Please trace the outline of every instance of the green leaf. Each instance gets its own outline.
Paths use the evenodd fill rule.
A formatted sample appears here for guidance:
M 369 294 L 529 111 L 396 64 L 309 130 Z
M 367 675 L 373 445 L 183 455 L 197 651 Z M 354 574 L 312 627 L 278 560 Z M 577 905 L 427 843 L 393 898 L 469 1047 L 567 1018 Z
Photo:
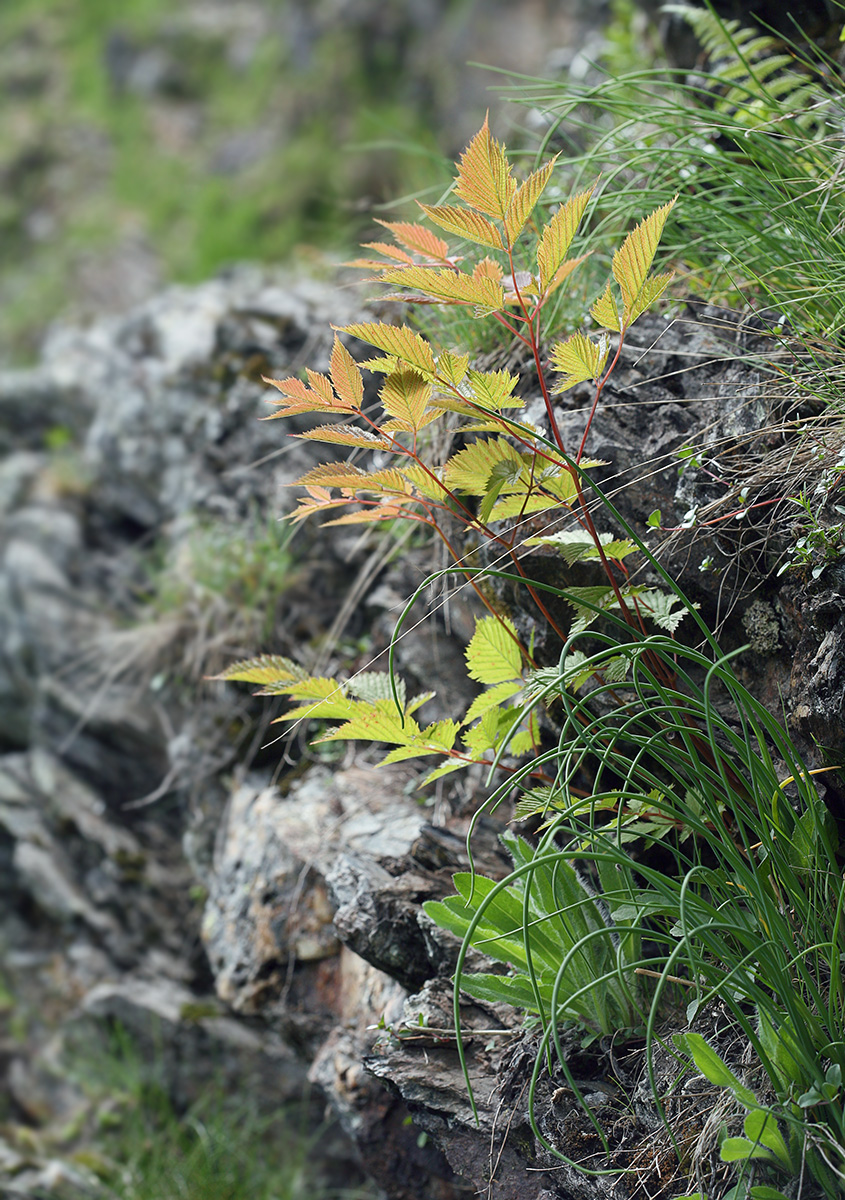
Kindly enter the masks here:
M 429 218 L 440 227 L 465 239 L 495 250 L 503 251 L 504 247 L 499 229 L 478 212 L 465 208 L 454 206 L 434 206 L 419 204 Z
M 559 268 L 564 261 L 590 198 L 594 189 L 590 189 L 572 197 L 557 210 L 543 230 L 537 253 L 537 257 L 541 288 L 545 291 L 550 287 Z
M 608 281 L 605 291 L 602 295 L 593 305 L 590 310 L 591 315 L 600 327 L 616 332 L 620 332 L 620 318 L 616 303 L 611 290 L 610 282 Z
M 530 216 L 547 184 L 557 159 L 557 154 L 550 161 L 529 176 L 527 180 L 517 188 L 510 201 L 504 220 L 506 235 L 511 246 L 515 243 Z
M 612 266 L 613 274 L 622 292 L 623 304 L 622 325 L 625 329 L 643 310 L 642 298 L 648 294 L 647 279 L 666 220 L 678 197 L 656 210 L 647 217 L 631 232 L 614 255 Z M 663 290 L 671 277 L 660 277 L 665 280 L 659 290 Z
M 691 1056 L 698 1070 L 712 1083 L 718 1086 L 729 1089 L 740 1103 L 749 1108 L 757 1107 L 757 1101 L 754 1093 L 744 1086 L 702 1036 L 696 1033 L 689 1032 L 674 1035 L 675 1044 Z
M 471 678 L 484 684 L 497 684 L 517 679 L 521 682 L 523 657 L 515 626 L 509 618 L 488 616 L 479 620 L 465 653 L 468 673 Z
M 397 326 L 379 322 L 353 324 L 342 328 L 340 332 L 345 332 L 369 344 L 398 359 L 418 371 L 427 378 L 433 377 L 435 370 L 434 356 L 430 344 L 420 335 L 406 326 Z
M 219 674 L 208 678 L 218 681 L 236 681 L 263 684 L 299 681 L 308 678 L 308 673 L 303 667 L 288 658 L 278 655 L 261 655 L 254 658 L 239 660 Z
M 747 1114 L 744 1124 L 744 1133 L 749 1140 L 766 1148 L 780 1161 L 787 1170 L 791 1170 L 792 1165 L 788 1148 L 775 1119 L 774 1115 L 770 1112 L 759 1110 L 753 1110 Z
M 477 439 L 449 459 L 444 466 L 444 480 L 451 489 L 458 490 L 471 495 L 482 496 L 486 494 L 490 478 L 495 466 L 500 463 L 507 463 L 519 471 L 523 470 L 524 462 L 522 456 L 506 439 L 500 437 L 495 439 Z
M 482 716 L 491 708 L 496 708 L 506 700 L 510 698 L 521 690 L 522 684 L 521 680 L 502 682 L 483 692 L 474 699 L 464 718 L 464 724 L 469 724 Z
M 769 1150 L 743 1137 L 730 1137 L 725 1139 L 720 1148 L 720 1157 L 723 1162 L 731 1162 L 755 1160 L 764 1160 L 770 1162 L 778 1161 Z
M 601 560 L 601 556 L 592 538 L 580 529 L 559 532 L 549 535 L 527 539 L 525 545 L 546 545 L 557 549 L 569 567 L 580 561 Z M 606 558 L 620 561 L 637 550 L 636 544 L 629 539 L 615 539 L 611 533 L 600 533 L 599 540 Z
M 378 700 L 393 700 L 393 692 L 391 675 L 387 672 L 360 672 L 349 680 L 346 686 L 349 693 L 361 700 L 372 703 Z M 396 693 L 403 708 L 406 700 L 406 685 L 404 679 L 396 678 Z

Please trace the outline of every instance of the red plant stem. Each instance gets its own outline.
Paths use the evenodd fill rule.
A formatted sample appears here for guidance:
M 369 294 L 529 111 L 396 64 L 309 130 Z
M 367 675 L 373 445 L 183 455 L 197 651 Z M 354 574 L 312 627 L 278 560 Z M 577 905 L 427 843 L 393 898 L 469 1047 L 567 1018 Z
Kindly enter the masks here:
M 601 394 L 608 379 L 614 370 L 619 359 L 624 342 L 626 329 L 624 326 L 620 332 L 619 342 L 613 359 L 602 378 L 597 385 L 596 392 L 577 454 L 575 459 L 576 463 L 580 463 L 591 427 L 598 405 Z

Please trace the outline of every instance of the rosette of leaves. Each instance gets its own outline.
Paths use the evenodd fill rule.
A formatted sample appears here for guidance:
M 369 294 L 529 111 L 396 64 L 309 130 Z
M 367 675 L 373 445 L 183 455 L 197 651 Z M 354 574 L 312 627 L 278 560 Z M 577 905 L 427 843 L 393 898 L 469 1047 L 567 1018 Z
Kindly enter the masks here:
M 505 1003 L 553 1021 L 572 1020 L 604 1035 L 639 1026 L 643 1019 L 639 982 L 635 972 L 641 956 L 641 935 L 634 919 L 615 920 L 611 906 L 622 895 L 617 868 L 597 862 L 595 885 L 560 853 L 537 855 L 528 842 L 509 832 L 501 837 L 513 860 L 515 870 L 499 883 L 478 874 L 460 873 L 452 878 L 458 894 L 424 904 L 425 913 L 440 927 L 451 931 L 467 945 L 508 966 L 509 973 L 460 972 L 457 983 L 462 991 L 480 1000 Z

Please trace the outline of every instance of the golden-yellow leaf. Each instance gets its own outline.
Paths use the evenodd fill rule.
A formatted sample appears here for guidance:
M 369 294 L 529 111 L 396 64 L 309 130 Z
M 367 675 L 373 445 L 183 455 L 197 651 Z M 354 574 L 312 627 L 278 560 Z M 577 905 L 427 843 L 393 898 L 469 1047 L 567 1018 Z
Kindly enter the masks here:
M 632 315 L 645 283 L 655 255 L 666 220 L 678 197 L 657 209 L 642 221 L 628 236 L 613 257 L 612 268 L 614 277 L 621 288 L 623 303 L 622 326 L 626 328 L 634 319 Z
M 433 375 L 435 367 L 433 351 L 429 343 L 421 336 L 406 326 L 397 326 L 379 322 L 353 324 L 342 328 L 340 332 L 346 332 L 398 359 L 417 370 L 424 375 Z M 397 272 L 401 276 L 405 276 L 412 268 Z
M 444 480 L 449 487 L 471 495 L 484 496 L 492 473 L 497 464 L 506 463 L 518 472 L 524 465 L 523 458 L 519 452 L 503 438 L 495 439 L 478 439 L 449 459 L 444 466 Z
M 473 280 L 488 279 L 500 284 L 503 284 L 504 272 L 502 266 L 496 261 L 488 256 L 485 256 L 482 260 L 475 265 L 473 269 L 472 276 Z
M 576 332 L 564 342 L 559 343 L 553 348 L 551 358 L 554 370 L 562 374 L 563 378 L 556 392 L 562 392 L 582 381 L 598 378 L 608 357 L 610 343 L 607 335 L 602 335 L 598 342 L 593 341 L 580 332 Z
M 347 404 L 356 409 L 360 409 L 363 399 L 364 384 L 361 372 L 352 356 L 335 334 L 330 363 L 332 385 L 337 395 Z
M 414 429 L 420 428 L 423 422 L 424 414 L 432 393 L 432 386 L 416 371 L 406 369 L 387 376 L 379 395 L 386 412 Z
M 506 158 L 503 147 L 491 136 L 487 116 L 483 126 L 471 141 L 458 164 L 458 174 L 454 191 L 457 196 L 474 208 L 496 219 L 504 220 L 507 210 L 517 186 Z
M 462 381 L 468 370 L 469 354 L 459 355 L 449 351 L 442 351 L 437 360 L 437 374 L 440 379 L 457 387 Z
M 504 246 L 498 228 L 489 220 L 475 210 L 453 206 L 433 206 L 422 204 L 420 206 L 429 218 L 440 227 L 463 238 L 493 249 L 503 250 Z
M 519 378 L 504 369 L 484 373 L 472 369 L 468 372 L 467 381 L 470 387 L 473 400 L 484 408 L 496 411 L 506 407 L 513 408 L 523 406 L 523 399 L 511 395 Z
M 390 230 L 396 240 L 412 252 L 434 260 L 447 260 L 449 253 L 448 243 L 421 224 L 406 222 L 390 222 L 377 219 L 377 223 Z
M 662 295 L 668 285 L 674 277 L 674 271 L 663 274 L 650 276 L 640 290 L 639 294 L 632 307 L 628 324 L 632 323 Z
M 547 300 L 565 281 L 569 276 L 589 255 L 585 254 L 576 258 L 565 260 L 558 268 L 554 274 L 549 284 L 545 289 L 545 296 Z
M 506 236 L 510 247 L 516 242 L 547 184 L 558 155 L 556 155 L 549 162 L 532 174 L 515 191 L 509 204 L 504 220 Z
M 384 281 L 416 289 L 439 303 L 472 305 L 485 315 L 499 310 L 504 306 L 504 290 L 501 284 L 485 276 L 476 279 L 462 272 L 424 267 L 413 267 L 400 270 L 386 270 L 383 275 Z
M 572 197 L 557 210 L 543 230 L 537 253 L 541 289 L 544 290 L 550 286 L 560 266 L 564 262 L 594 188 L 591 188 Z
M 593 305 L 590 310 L 591 315 L 598 325 L 604 328 L 618 332 L 620 328 L 620 318 L 615 300 L 612 293 L 610 282 L 608 281 L 605 291 L 602 295 Z

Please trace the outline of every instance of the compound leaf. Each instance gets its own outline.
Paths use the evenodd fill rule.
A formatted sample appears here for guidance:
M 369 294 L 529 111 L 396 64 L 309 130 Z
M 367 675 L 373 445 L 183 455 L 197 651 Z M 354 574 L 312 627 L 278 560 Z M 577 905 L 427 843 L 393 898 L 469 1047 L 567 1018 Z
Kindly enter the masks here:
M 606 362 L 609 353 L 610 343 L 606 335 L 602 335 L 598 342 L 594 342 L 578 330 L 564 342 L 556 344 L 552 350 L 551 359 L 554 370 L 564 376 L 556 392 L 562 392 L 583 381 L 598 378 Z
M 621 289 L 623 302 L 622 326 L 627 327 L 632 321 L 652 264 L 666 220 L 676 202 L 676 198 L 647 216 L 627 237 L 620 248 L 614 254 L 612 264 L 613 275 Z

